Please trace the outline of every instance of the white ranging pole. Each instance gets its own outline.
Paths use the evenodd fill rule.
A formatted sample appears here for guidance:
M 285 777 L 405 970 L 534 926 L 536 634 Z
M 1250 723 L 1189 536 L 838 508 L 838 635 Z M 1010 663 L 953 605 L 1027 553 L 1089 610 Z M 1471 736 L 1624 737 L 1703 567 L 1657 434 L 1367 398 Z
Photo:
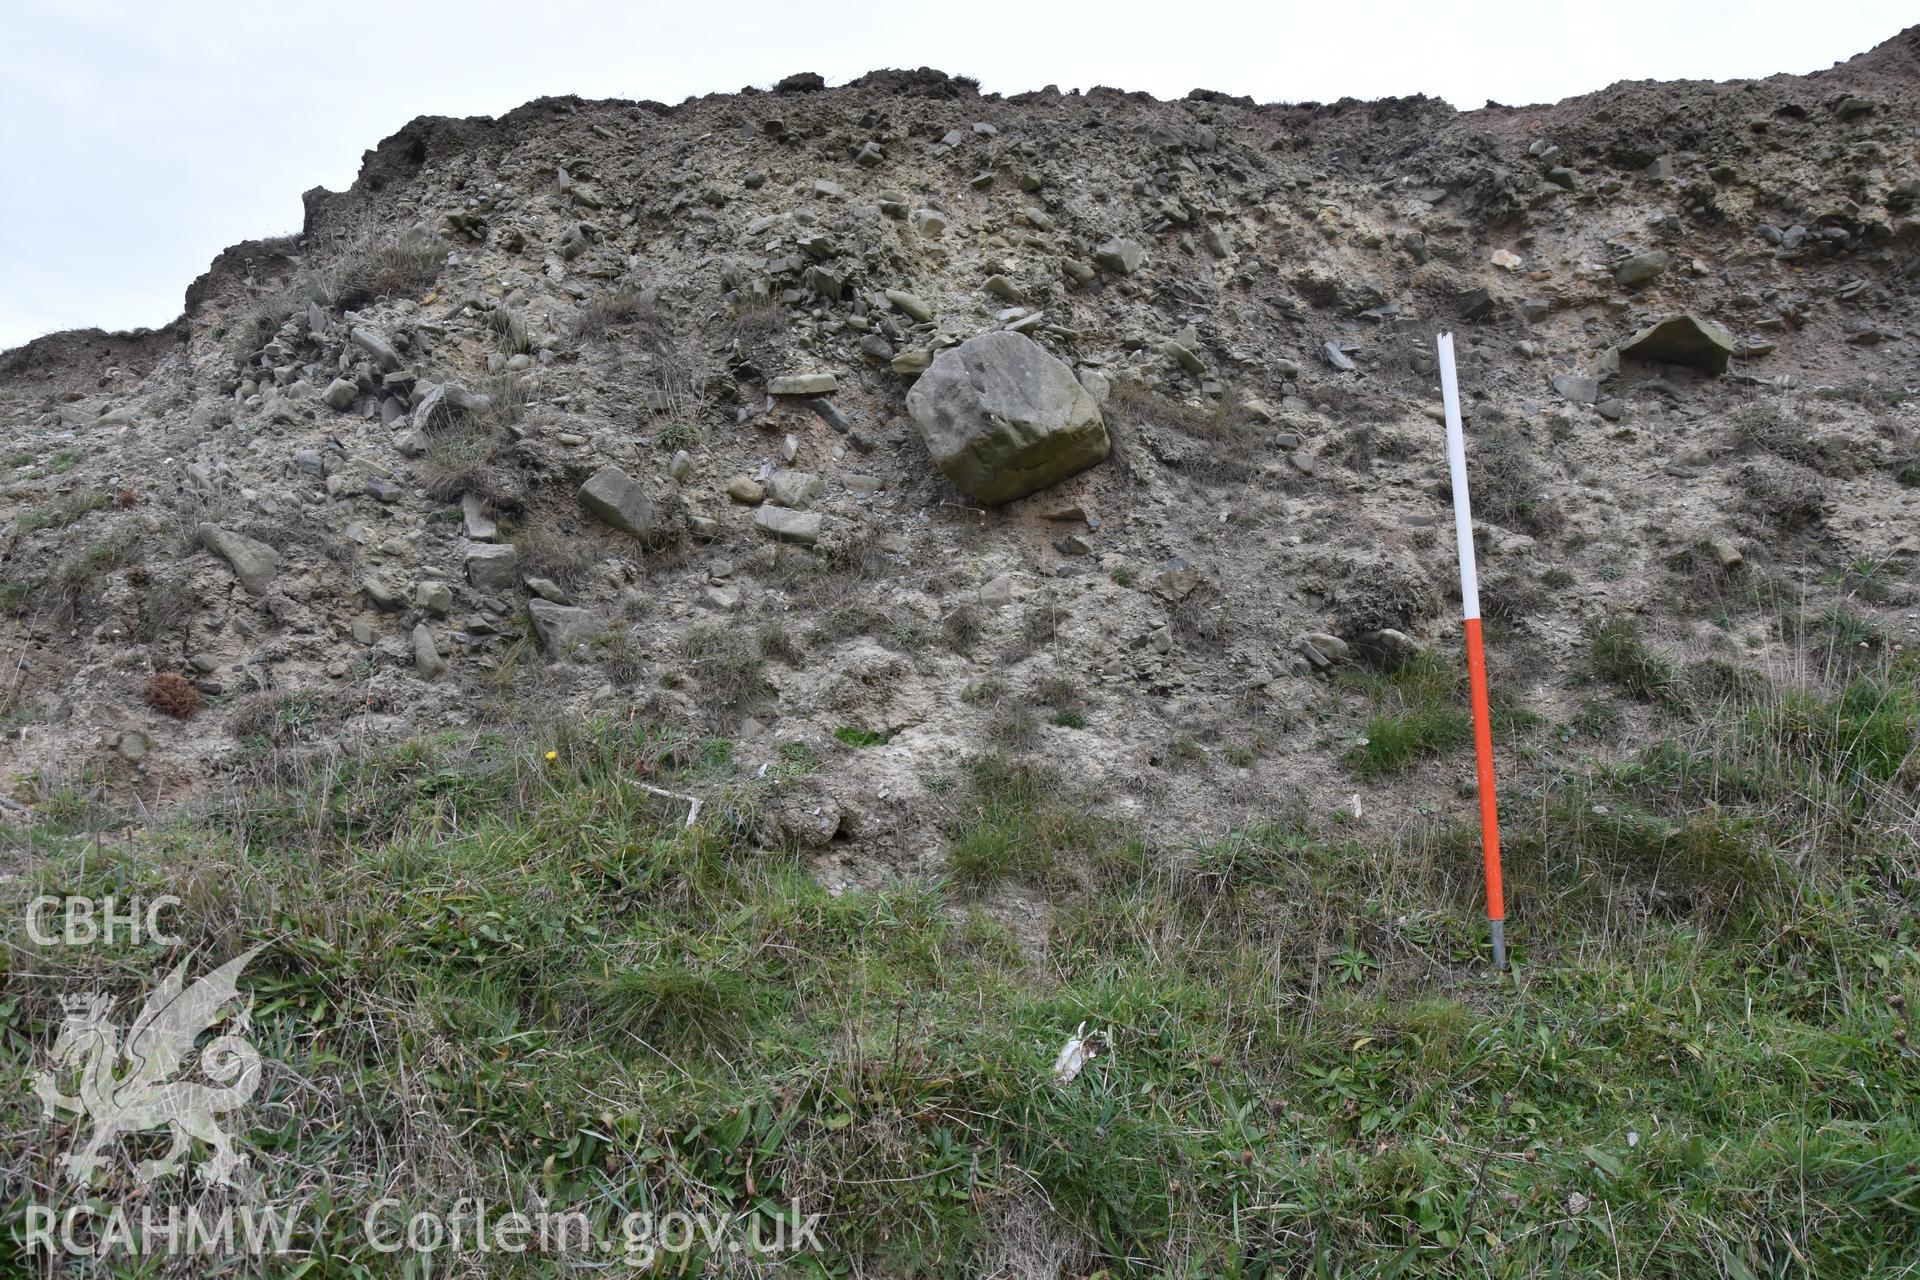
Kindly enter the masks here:
M 1487 890 L 1487 904 L 1494 961 L 1497 969 L 1506 969 L 1503 898 L 1490 718 L 1463 430 L 1451 332 L 1437 337 L 1463 605 L 1463 621 L 1473 715 L 1478 789 Z

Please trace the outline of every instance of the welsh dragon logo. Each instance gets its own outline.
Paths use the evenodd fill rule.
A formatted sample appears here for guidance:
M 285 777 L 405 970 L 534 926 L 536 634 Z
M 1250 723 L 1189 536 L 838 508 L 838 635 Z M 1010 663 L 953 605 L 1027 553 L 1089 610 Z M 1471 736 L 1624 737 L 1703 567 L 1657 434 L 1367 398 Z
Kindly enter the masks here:
M 256 947 L 187 986 L 185 960 L 150 993 L 122 1043 L 110 1015 L 114 1002 L 99 994 L 64 999 L 65 1020 L 51 1052 L 53 1068 L 33 1073 L 34 1089 L 50 1119 L 62 1110 L 79 1113 L 94 1122 L 91 1134 L 61 1158 L 71 1184 L 87 1186 L 121 1136 L 171 1127 L 171 1147 L 161 1158 L 137 1163 L 134 1173 L 143 1186 L 178 1170 L 192 1137 L 208 1143 L 214 1154 L 197 1169 L 203 1182 L 234 1187 L 233 1176 L 248 1163 L 214 1118 L 243 1106 L 259 1088 L 262 1060 L 244 1035 L 250 1029 L 251 1001 L 233 1013 L 224 1032 L 198 1051 L 197 1066 L 215 1085 L 178 1077 L 199 1036 L 221 1019 L 230 1001 L 236 1001 L 238 975 L 262 948 Z M 60 1076 L 78 1067 L 74 1096 L 60 1093 Z

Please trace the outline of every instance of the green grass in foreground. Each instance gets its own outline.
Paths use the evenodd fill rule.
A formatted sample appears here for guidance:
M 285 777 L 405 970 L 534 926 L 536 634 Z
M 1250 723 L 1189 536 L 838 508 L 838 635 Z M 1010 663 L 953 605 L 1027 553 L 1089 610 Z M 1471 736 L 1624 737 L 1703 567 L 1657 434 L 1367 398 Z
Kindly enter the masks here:
M 1919 698 L 1910 668 L 1838 689 L 1767 697 L 1648 749 L 1622 768 L 1508 800 L 1511 976 L 1486 974 L 1473 836 L 1437 825 L 1368 845 L 1283 822 L 1258 822 L 1187 848 L 1157 848 L 1034 765 L 987 755 L 954 794 L 953 881 L 829 895 L 792 856 L 748 841 L 763 787 L 710 745 L 622 727 L 591 727 L 532 744 L 422 742 L 242 792 L 204 814 L 136 837 L 36 831 L 25 878 L 5 885 L 9 922 L 33 893 L 174 892 L 196 972 L 255 943 L 253 1037 L 270 1067 L 247 1119 L 264 1190 L 313 1205 L 284 1276 L 597 1274 L 553 1258 L 413 1258 L 370 1253 L 359 1224 L 371 1200 L 578 1205 L 606 1225 L 635 1209 L 823 1212 L 827 1253 L 787 1264 L 790 1275 L 1563 1276 L 1892 1276 L 1920 1257 L 1920 1064 L 1906 1038 L 1919 994 L 1912 839 Z M 22 1080 L 58 1030 L 60 992 L 101 981 L 134 1005 L 169 952 L 34 947 L 15 928 L 0 997 L 0 1159 L 9 1221 L 55 1190 L 70 1120 L 46 1121 Z M 980 905 L 976 889 L 1011 877 L 1049 895 L 1044 958 Z M 1052 1056 L 1082 1021 L 1110 1045 L 1071 1085 L 1052 1081 Z M 681 805 L 627 785 L 637 774 L 711 798 L 702 826 L 680 830 Z M 259 1275 L 250 1265 L 190 1261 L 100 1274 Z M 685 1275 L 740 1266 L 694 1254 L 676 1259 Z

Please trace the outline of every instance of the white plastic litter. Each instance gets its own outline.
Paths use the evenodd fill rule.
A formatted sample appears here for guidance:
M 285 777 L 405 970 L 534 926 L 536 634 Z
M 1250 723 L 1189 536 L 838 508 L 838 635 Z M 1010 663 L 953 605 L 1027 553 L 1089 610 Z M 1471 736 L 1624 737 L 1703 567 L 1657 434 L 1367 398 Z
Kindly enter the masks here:
M 689 810 L 684 824 L 686 828 L 693 828 L 703 807 L 703 801 L 698 797 L 673 792 L 642 782 L 634 784 L 649 793 L 662 797 L 676 800 L 689 804 Z
M 1058 1080 L 1062 1083 L 1070 1082 L 1079 1074 L 1086 1064 L 1094 1058 L 1104 1045 L 1104 1037 L 1096 1033 L 1090 1036 L 1086 1032 L 1086 1025 L 1084 1021 L 1066 1042 L 1056 1059 L 1053 1069 Z

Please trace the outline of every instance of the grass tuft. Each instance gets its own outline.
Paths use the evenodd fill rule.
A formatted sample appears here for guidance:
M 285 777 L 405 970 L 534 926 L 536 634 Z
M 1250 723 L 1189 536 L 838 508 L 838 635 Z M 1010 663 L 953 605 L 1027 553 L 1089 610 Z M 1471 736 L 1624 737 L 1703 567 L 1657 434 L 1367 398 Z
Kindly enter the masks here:
M 1380 710 L 1367 721 L 1360 740 L 1347 752 L 1346 763 L 1358 776 L 1369 777 L 1402 771 L 1421 760 L 1472 741 L 1472 725 L 1462 674 L 1430 655 L 1407 664 L 1397 671 L 1364 677 Z
M 1673 703 L 1676 699 L 1678 686 L 1675 668 L 1670 660 L 1649 645 L 1642 636 L 1638 623 L 1628 615 L 1616 614 L 1603 619 L 1591 629 L 1588 637 L 1590 658 L 1595 675 L 1641 700 L 1658 703 Z

